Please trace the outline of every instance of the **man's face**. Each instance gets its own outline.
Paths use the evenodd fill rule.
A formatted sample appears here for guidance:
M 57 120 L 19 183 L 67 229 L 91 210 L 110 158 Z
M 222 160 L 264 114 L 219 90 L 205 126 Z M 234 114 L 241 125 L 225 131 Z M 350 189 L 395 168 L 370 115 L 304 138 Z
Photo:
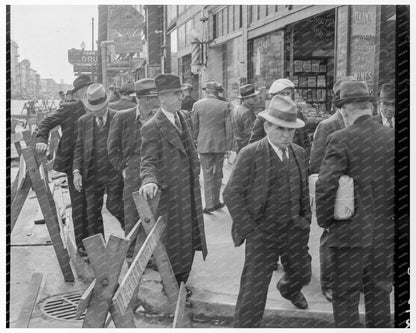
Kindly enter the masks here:
M 144 111 L 145 112 L 150 111 L 156 109 L 160 107 L 160 103 L 158 97 L 156 96 L 139 96 L 141 97 L 136 96 L 136 101 L 139 106 L 140 111 Z
M 378 103 L 379 109 L 382 114 L 388 119 L 392 119 L 395 115 L 395 99 L 381 99 Z
M 107 110 L 107 104 L 105 104 L 102 108 L 98 110 L 92 111 L 90 112 L 93 113 L 97 118 L 99 117 L 103 117 L 105 114 Z
M 293 142 L 293 138 L 295 131 L 295 129 L 291 128 L 287 128 L 272 124 L 266 121 L 264 124 L 264 128 L 267 135 L 271 142 L 279 148 L 284 150 L 285 149 Z
M 258 98 L 256 94 L 255 96 L 250 97 L 245 100 L 245 102 L 252 106 L 256 104 L 258 102 Z
M 273 94 L 273 96 L 277 95 L 284 96 L 288 96 L 292 98 L 293 98 L 292 95 L 292 89 L 290 88 L 286 88 L 280 91 L 275 94 Z
M 180 89 L 179 91 L 169 92 L 159 93 L 159 98 L 160 104 L 163 109 L 168 112 L 174 113 L 180 110 L 183 97 L 182 96 L 182 92 Z

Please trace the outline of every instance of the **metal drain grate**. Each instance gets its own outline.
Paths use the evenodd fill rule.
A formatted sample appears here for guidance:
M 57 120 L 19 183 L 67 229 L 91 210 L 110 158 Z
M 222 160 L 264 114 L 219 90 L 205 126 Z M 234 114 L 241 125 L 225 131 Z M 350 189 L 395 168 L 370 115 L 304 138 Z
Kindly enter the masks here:
M 41 301 L 38 305 L 40 311 L 44 314 L 55 319 L 64 320 L 83 320 L 85 316 L 85 312 L 81 315 L 79 319 L 75 319 L 75 316 L 80 299 L 82 295 L 82 292 L 78 291 L 69 293 L 56 295 L 48 297 Z

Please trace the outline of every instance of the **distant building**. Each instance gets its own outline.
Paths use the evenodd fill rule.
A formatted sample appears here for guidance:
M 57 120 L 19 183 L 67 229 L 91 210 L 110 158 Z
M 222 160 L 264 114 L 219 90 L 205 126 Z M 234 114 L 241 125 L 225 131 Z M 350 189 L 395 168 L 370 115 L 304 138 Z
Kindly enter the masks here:
M 18 97 L 21 93 L 21 75 L 19 63 L 19 50 L 18 52 L 19 47 L 17 43 L 15 41 L 11 40 L 11 64 L 10 68 L 11 74 L 10 79 L 11 77 L 11 97 L 14 98 Z

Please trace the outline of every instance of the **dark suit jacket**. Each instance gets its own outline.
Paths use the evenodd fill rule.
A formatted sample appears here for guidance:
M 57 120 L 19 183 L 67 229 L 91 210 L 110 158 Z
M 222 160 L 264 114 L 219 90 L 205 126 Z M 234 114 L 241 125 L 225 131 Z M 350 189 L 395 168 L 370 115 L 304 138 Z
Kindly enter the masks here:
M 228 107 L 228 103 L 218 100 L 215 96 L 210 96 L 196 102 L 193 107 L 192 114 L 191 112 L 194 138 L 197 142 L 197 149 L 198 153 L 225 153 L 227 149 L 227 139 L 228 135 L 227 130 L 227 122 L 230 115 L 230 111 Z
M 95 117 L 91 112 L 83 116 L 78 119 L 77 139 L 74 154 L 73 166 L 73 170 L 79 169 L 84 180 L 87 179 L 92 170 L 91 167 L 94 140 L 94 133 L 93 129 L 94 127 Z M 107 122 L 111 122 L 116 112 L 116 111 L 108 109 Z M 114 172 L 114 170 L 107 170 L 110 174 Z
M 376 122 L 369 116 L 362 116 L 352 126 L 338 131 L 329 136 L 325 156 L 320 169 L 319 178 L 316 184 L 316 200 L 318 224 L 324 228 L 329 228 L 328 247 L 370 247 L 375 244 L 383 244 L 393 241 L 394 237 L 394 130 L 383 126 Z M 348 175 L 354 179 L 355 214 L 350 220 L 338 221 L 333 220 L 335 198 L 339 179 L 343 175 Z
M 269 153 L 270 146 L 266 137 L 261 140 L 247 146 L 242 149 L 239 153 L 229 180 L 224 190 L 223 197 L 232 217 L 233 222 L 232 229 L 232 235 L 235 245 L 238 246 L 242 244 L 247 235 L 255 229 L 257 225 L 256 220 L 261 217 L 265 208 L 267 197 L 273 177 L 270 173 L 272 160 Z M 300 172 L 301 182 L 301 186 L 300 193 L 293 193 L 291 197 L 299 196 L 301 208 L 299 218 L 295 222 L 301 225 L 310 223 L 310 211 L 307 174 L 307 168 L 304 149 L 294 143 L 289 146 L 295 157 Z
M 62 136 L 60 140 L 54 163 L 54 170 L 71 174 L 72 173 L 73 157 L 74 149 L 77 137 L 76 131 L 77 129 L 77 120 L 86 113 L 83 105 L 81 101 L 79 101 L 72 103 L 64 103 L 62 107 L 59 108 L 50 115 L 42 120 L 36 130 L 37 133 L 36 138 L 36 142 L 48 143 L 49 133 L 53 128 L 59 125 L 61 126 Z
M 114 116 L 110 126 L 110 130 L 107 143 L 109 160 L 115 169 L 120 172 L 128 166 L 128 162 L 134 151 L 136 136 L 136 107 L 130 109 L 117 112 Z M 138 143 L 140 146 L 141 142 Z
M 337 110 L 332 116 L 320 122 L 317 127 L 315 131 L 313 140 L 312 145 L 310 157 L 310 174 L 314 174 L 319 172 L 320 166 L 325 154 L 325 150 L 328 136 L 332 133 L 341 129 L 345 128 L 344 120 L 339 110 Z
M 248 144 L 251 135 L 251 131 L 253 127 L 256 116 L 255 112 L 253 107 L 248 104 L 244 102 L 237 108 L 234 114 L 235 118 L 234 120 L 235 128 L 234 138 L 237 145 L 237 149 L 239 150 Z
M 129 98 L 125 96 L 123 96 L 118 100 L 109 104 L 108 107 L 114 110 L 124 110 L 134 108 L 136 105 L 137 104 L 129 100 Z
M 201 251 L 205 260 L 207 252 L 202 212 L 201 193 L 199 181 L 199 162 L 188 123 L 186 121 L 186 114 L 182 111 L 178 113 L 182 125 L 184 142 L 188 145 L 190 154 L 188 155 L 177 130 L 160 109 L 155 115 L 143 125 L 141 131 L 142 137 L 140 174 L 143 185 L 156 182 L 161 190 L 159 213 L 168 215 L 168 224 L 165 241 L 168 253 L 175 252 L 179 243 L 186 241 L 194 242 L 196 249 Z M 192 263 L 189 253 L 179 253 L 177 259 L 170 258 L 174 267 L 175 274 L 189 268 Z

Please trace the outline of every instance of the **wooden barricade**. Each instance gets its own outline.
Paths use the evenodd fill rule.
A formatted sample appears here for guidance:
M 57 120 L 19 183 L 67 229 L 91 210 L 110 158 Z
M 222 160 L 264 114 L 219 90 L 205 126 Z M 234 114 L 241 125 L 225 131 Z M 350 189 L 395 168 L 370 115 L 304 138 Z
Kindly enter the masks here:
M 168 297 L 169 307 L 175 316 L 175 327 L 188 327 L 190 322 L 185 310 L 186 290 L 183 285 L 180 293 L 166 250 L 160 240 L 166 225 L 165 217 L 159 217 L 156 221 L 155 214 L 160 195 L 148 202 L 135 191 L 133 197 L 140 215 L 140 219 L 126 238 L 111 235 L 106 247 L 101 234 L 92 236 L 83 241 L 96 278 L 84 293 L 78 306 L 77 317 L 81 315 L 83 311 L 87 310 L 83 325 L 83 327 L 98 328 L 107 327 L 110 321 L 109 313 L 116 327 L 134 327 L 133 305 L 139 289 L 141 279 L 147 264 L 153 254 L 157 266 Z M 121 269 L 130 242 L 138 236 L 141 224 L 147 235 L 146 239 L 119 285 L 118 282 Z

